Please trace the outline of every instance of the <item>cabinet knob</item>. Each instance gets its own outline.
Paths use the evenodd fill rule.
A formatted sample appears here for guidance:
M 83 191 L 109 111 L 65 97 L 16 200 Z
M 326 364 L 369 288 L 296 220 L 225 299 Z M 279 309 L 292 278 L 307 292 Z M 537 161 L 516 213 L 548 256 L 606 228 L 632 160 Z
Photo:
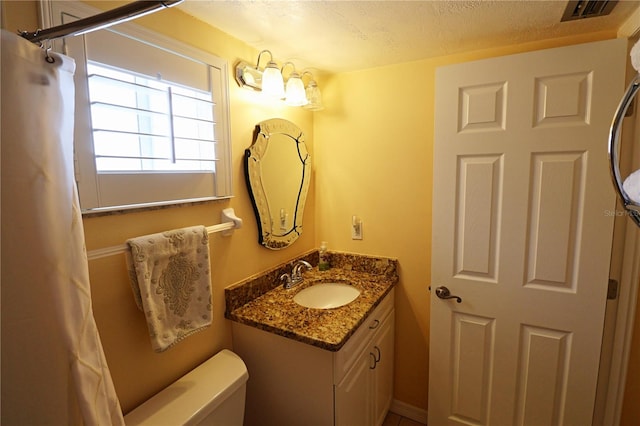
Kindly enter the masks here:
M 375 319 L 371 325 L 370 324 L 369 329 L 374 329 L 378 327 L 380 323 L 381 322 L 377 319 Z

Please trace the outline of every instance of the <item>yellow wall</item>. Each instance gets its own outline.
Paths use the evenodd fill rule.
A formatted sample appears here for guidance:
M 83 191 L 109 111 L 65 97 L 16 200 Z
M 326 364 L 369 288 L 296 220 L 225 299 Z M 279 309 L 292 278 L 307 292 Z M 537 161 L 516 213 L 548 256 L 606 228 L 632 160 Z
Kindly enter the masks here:
M 210 204 L 84 219 L 88 250 L 122 243 L 126 238 L 188 225 L 218 223 L 221 209 L 230 206 L 245 220 L 244 228 L 227 238 L 216 234 L 211 238 L 212 280 L 214 287 L 214 324 L 209 330 L 195 335 L 161 355 L 151 352 L 143 317 L 134 305 L 121 256 L 92 261 L 90 266 L 95 314 L 118 395 L 125 412 L 220 349 L 232 345 L 229 323 L 223 317 L 223 288 L 313 248 L 322 240 L 328 241 L 330 249 L 391 256 L 399 258 L 401 279 L 396 295 L 396 348 L 395 399 L 423 409 L 427 408 L 430 270 L 434 71 L 437 66 L 508 54 L 610 38 L 612 32 L 589 35 L 482 51 L 336 75 L 320 82 L 327 108 L 315 115 L 298 108 L 276 108 L 260 103 L 253 93 L 240 89 L 231 77 L 229 83 L 231 102 L 231 131 L 233 146 L 233 174 L 235 198 Z M 305 234 L 290 248 L 276 253 L 258 246 L 256 224 L 242 173 L 242 152 L 250 145 L 254 124 L 272 116 L 289 119 L 302 127 L 314 161 L 314 172 L 305 217 Z M 138 23 L 228 60 L 231 69 L 236 60 L 254 61 L 258 52 L 239 41 L 173 9 L 139 19 Z M 5 2 L 3 19 L 8 29 L 37 27 L 36 2 Z M 625 413 L 632 413 L 634 402 L 640 399 L 639 371 L 630 368 Z M 350 239 L 351 217 L 354 213 L 363 219 L 364 240 L 356 241 Z M 636 321 L 635 355 L 640 352 L 640 313 Z M 108 9 L 120 3 L 92 2 L 93 6 Z
M 17 1 L 3 1 L 0 5 L 2 12 L 2 28 L 12 32 L 23 31 L 32 31 L 38 27 L 37 10 L 37 1 L 33 0 Z

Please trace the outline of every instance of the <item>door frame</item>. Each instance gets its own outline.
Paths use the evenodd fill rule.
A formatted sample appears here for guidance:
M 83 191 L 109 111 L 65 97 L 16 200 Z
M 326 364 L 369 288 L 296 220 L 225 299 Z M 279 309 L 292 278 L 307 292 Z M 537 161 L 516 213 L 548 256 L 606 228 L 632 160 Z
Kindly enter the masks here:
M 625 246 L 623 258 L 623 266 L 621 278 L 616 320 L 610 363 L 609 383 L 606 391 L 603 424 L 619 424 L 621 416 L 631 347 L 638 293 L 638 283 L 640 279 L 640 231 L 632 222 L 628 220 L 625 231 Z

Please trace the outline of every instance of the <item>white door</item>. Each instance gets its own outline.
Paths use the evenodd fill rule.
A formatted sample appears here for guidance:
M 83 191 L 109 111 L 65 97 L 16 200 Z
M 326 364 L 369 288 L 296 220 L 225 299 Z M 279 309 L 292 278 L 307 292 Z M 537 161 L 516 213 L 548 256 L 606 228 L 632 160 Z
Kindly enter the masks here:
M 611 118 L 623 90 L 626 53 L 626 40 L 611 40 L 491 59 L 439 68 L 436 73 L 436 94 L 429 386 L 429 426 L 452 425 L 588 425 L 592 422 L 605 306 L 615 200 L 608 171 L 606 140 Z M 463 300 L 437 298 L 435 289 L 441 285 Z

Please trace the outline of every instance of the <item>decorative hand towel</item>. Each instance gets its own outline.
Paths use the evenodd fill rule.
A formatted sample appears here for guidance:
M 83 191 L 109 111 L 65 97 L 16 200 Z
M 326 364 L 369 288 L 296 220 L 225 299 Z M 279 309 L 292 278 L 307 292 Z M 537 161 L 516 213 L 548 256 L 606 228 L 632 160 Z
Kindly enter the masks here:
M 137 305 L 145 314 L 153 349 L 157 352 L 163 352 L 188 336 L 211 325 L 212 317 L 211 290 L 208 247 L 208 235 L 205 226 L 195 226 L 131 239 L 127 241 L 130 250 L 126 251 L 127 264 L 132 288 Z
M 623 188 L 626 193 L 629 197 L 632 200 L 636 203 L 640 204 L 640 169 L 634 172 L 628 176 L 625 180 L 623 184 Z

